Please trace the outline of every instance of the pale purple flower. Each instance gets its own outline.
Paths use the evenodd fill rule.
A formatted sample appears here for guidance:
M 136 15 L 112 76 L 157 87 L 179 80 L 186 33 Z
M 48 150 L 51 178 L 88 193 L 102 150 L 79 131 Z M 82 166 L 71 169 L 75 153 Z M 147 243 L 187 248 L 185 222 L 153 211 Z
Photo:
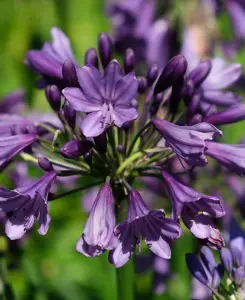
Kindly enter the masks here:
M 65 88 L 63 91 L 64 96 L 75 110 L 89 113 L 82 122 L 81 129 L 86 137 L 95 137 L 103 133 L 106 128 L 114 124 L 118 127 L 122 127 L 125 122 L 131 121 L 136 119 L 138 114 L 136 109 L 130 105 L 137 92 L 138 87 L 138 83 L 133 72 L 124 76 L 120 67 L 117 61 L 113 59 L 107 67 L 103 76 L 102 75 L 97 68 L 88 65 L 82 68 L 78 68 L 77 73 L 78 78 L 81 88 Z
M 187 228 L 191 231 L 193 235 L 200 239 L 205 239 L 208 244 L 213 247 L 223 245 L 223 239 L 218 230 L 213 226 L 212 218 L 219 218 L 224 216 L 225 212 L 218 198 L 199 193 L 181 182 L 175 177 L 171 175 L 163 169 L 162 174 L 164 179 L 167 184 L 167 188 L 172 202 L 173 211 L 172 212 L 173 219 L 177 221 L 181 216 L 184 223 Z
M 228 11 L 230 14 L 232 21 L 233 28 L 236 36 L 239 39 L 244 39 L 245 37 L 244 19 L 245 17 L 245 8 L 244 1 L 234 0 L 227 0 L 227 5 Z
M 52 42 L 46 42 L 43 46 L 41 50 L 28 50 L 26 57 L 26 64 L 33 70 L 37 73 L 44 76 L 46 82 L 50 83 L 50 78 L 53 78 L 51 82 L 54 83 L 56 82 L 53 80 L 63 80 L 63 73 L 62 68 L 65 61 L 70 61 L 74 64 L 77 64 L 73 55 L 70 43 L 70 41 L 66 35 L 57 27 L 53 27 L 51 30 Z
M 209 156 L 213 158 L 218 161 L 221 165 L 225 167 L 231 171 L 237 173 L 238 175 L 245 176 L 245 145 L 241 144 L 236 145 L 224 144 L 212 142 L 207 142 L 206 146 L 207 146 L 205 153 Z
M 114 206 L 114 200 L 111 187 L 107 182 L 100 189 L 94 202 L 88 219 L 85 225 L 82 236 L 78 241 L 76 247 L 77 251 L 81 253 L 87 257 L 93 257 L 97 256 L 101 254 L 106 250 L 110 250 L 114 248 L 117 242 L 116 238 L 114 234 L 115 221 Z
M 159 132 L 164 138 L 166 142 L 166 146 L 170 147 L 173 151 L 189 165 L 194 166 L 204 166 L 207 162 L 204 153 L 206 148 L 205 143 L 206 140 L 212 140 L 216 136 L 221 136 L 222 132 L 212 125 L 207 123 L 201 123 L 191 126 L 179 126 L 171 123 L 165 120 L 153 119 L 153 124 Z
M 171 250 L 170 245 L 171 241 L 176 239 L 181 235 L 181 230 L 178 224 L 170 218 L 166 218 L 163 210 L 154 210 L 150 211 L 138 192 L 134 190 L 131 190 L 129 196 L 129 203 L 128 214 L 126 220 L 115 227 L 115 234 L 118 238 L 120 242 L 118 246 L 110 254 L 110 261 L 117 267 L 121 267 L 128 262 L 136 247 L 140 245 L 141 236 L 149 248 L 155 255 L 167 259 L 171 258 Z
M 10 161 L 13 158 L 17 155 L 23 150 L 35 142 L 37 138 L 35 134 L 22 134 L 18 135 L 5 137 L 0 137 L 0 170 L 2 170 Z
M 52 184 L 56 177 L 56 173 L 53 171 L 47 173 L 38 180 L 33 180 L 23 186 L 19 187 L 12 191 L 2 188 L 0 188 L 0 209 L 3 211 L 11 214 L 6 223 L 5 231 L 7 236 L 12 240 L 19 239 L 33 226 L 36 219 L 39 219 L 40 226 L 38 230 L 39 234 L 43 235 L 47 233 L 50 221 L 50 217 L 48 213 L 48 195 Z

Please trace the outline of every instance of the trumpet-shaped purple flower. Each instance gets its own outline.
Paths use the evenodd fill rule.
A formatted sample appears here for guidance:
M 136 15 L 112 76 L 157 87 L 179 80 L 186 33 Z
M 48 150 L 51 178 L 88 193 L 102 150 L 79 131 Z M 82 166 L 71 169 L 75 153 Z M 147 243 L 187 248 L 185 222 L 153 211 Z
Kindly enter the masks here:
M 205 152 L 205 153 L 216 160 L 222 165 L 233 172 L 237 173 L 238 175 L 245 176 L 245 145 L 241 144 L 235 145 L 224 144 L 212 142 L 209 142 L 206 144 L 207 148 Z
M 11 240 L 20 239 L 25 233 L 28 230 L 32 227 L 36 219 L 39 219 L 40 226 L 38 232 L 42 235 L 46 234 L 49 226 L 50 218 L 48 214 L 48 195 L 52 184 L 56 177 L 56 173 L 53 171 L 47 173 L 38 180 L 34 180 L 25 185 L 18 188 L 12 191 L 2 188 L 0 188 L 0 209 L 3 211 L 11 214 L 6 224 L 5 231 L 6 229 L 6 234 Z
M 94 257 L 102 254 L 104 250 L 110 250 L 114 248 L 117 242 L 117 240 L 114 234 L 115 221 L 114 206 L 114 200 L 111 187 L 107 182 L 100 189 L 91 209 L 89 217 L 85 225 L 83 233 L 81 237 L 78 241 L 76 247 L 77 251 L 88 257 Z
M 62 69 L 64 62 L 68 60 L 76 64 L 71 48 L 70 41 L 66 35 L 59 29 L 54 26 L 51 30 L 52 42 L 46 42 L 43 46 L 41 50 L 28 50 L 26 57 L 26 61 L 27 65 L 37 73 L 49 78 L 53 78 L 57 80 L 63 80 L 63 74 Z
M 22 134 L 18 135 L 5 137 L 0 137 L 0 170 L 2 170 L 10 161 L 13 158 L 23 150 L 27 147 L 34 143 L 36 140 L 36 135 L 34 134 Z
M 181 230 L 178 224 L 170 218 L 166 218 L 163 210 L 156 210 L 150 211 L 137 191 L 132 190 L 129 195 L 129 205 L 127 219 L 115 228 L 115 234 L 118 238 L 120 242 L 118 246 L 110 254 L 110 260 L 116 267 L 120 267 L 127 263 L 136 248 L 140 243 L 141 237 L 143 238 L 151 251 L 158 256 L 167 259 L 171 258 L 171 250 L 170 245 L 171 241 L 176 239 L 181 235 Z
M 191 126 L 179 126 L 171 123 L 165 120 L 156 119 L 152 121 L 156 128 L 166 141 L 166 145 L 172 149 L 178 156 L 185 160 L 188 165 L 195 166 L 204 166 L 207 162 L 204 153 L 206 148 L 205 143 L 206 140 L 212 140 L 216 136 L 221 136 L 222 132 L 212 125 L 208 123 L 201 123 Z
M 138 114 L 136 109 L 130 105 L 137 92 L 138 83 L 133 72 L 124 76 L 120 67 L 117 61 L 113 59 L 107 67 L 103 76 L 101 74 L 98 69 L 92 66 L 88 65 L 77 70 L 77 75 L 81 88 L 65 88 L 63 91 L 64 96 L 75 110 L 89 113 L 82 122 L 81 128 L 85 136 L 90 137 L 95 137 L 103 133 L 105 129 L 113 124 L 120 127 L 126 122 L 136 119 Z
M 225 212 L 218 198 L 202 194 L 192 189 L 184 184 L 164 170 L 162 170 L 162 174 L 167 184 L 168 191 L 171 198 L 173 209 L 172 214 L 174 219 L 178 220 L 181 215 L 183 221 L 185 225 L 197 238 L 201 239 L 205 239 L 208 244 L 214 247 L 216 244 L 218 248 L 223 245 L 223 241 L 222 237 L 217 229 L 213 225 L 211 218 L 219 218 L 225 215 Z
M 213 289 L 217 289 L 222 279 L 224 274 L 224 270 L 222 265 L 221 264 L 217 264 L 212 253 L 210 249 L 204 246 L 201 250 L 201 254 L 199 259 L 195 254 L 190 254 L 190 253 L 186 255 L 186 262 L 189 270 L 196 279 L 206 286 Z

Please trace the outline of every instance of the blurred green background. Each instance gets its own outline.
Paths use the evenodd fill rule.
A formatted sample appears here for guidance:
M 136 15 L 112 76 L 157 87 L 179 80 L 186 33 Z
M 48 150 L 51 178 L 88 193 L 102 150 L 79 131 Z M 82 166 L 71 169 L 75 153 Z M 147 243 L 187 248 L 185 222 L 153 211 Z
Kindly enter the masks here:
M 17 299 L 40 300 L 44 299 L 99 300 L 117 300 L 116 291 L 115 268 L 108 263 L 106 254 L 94 259 L 89 259 L 76 252 L 75 247 L 77 240 L 81 234 L 86 215 L 81 210 L 81 194 L 77 194 L 67 198 L 63 198 L 50 204 L 52 219 L 50 228 L 47 236 L 41 236 L 34 230 L 21 244 L 15 243 L 9 243 L 5 237 L 0 236 L 0 247 L 7 250 L 8 267 L 7 278 L 15 293 Z M 19 87 L 24 87 L 27 92 L 27 100 L 33 109 L 44 112 L 50 110 L 43 93 L 34 88 L 35 77 L 26 67 L 23 62 L 26 51 L 31 48 L 39 49 L 45 40 L 50 40 L 50 30 L 52 26 L 58 26 L 70 37 L 74 52 L 79 62 L 83 64 L 83 56 L 88 47 L 95 47 L 98 34 L 103 31 L 110 31 L 110 25 L 104 14 L 104 1 L 100 0 L 0 0 L 0 37 L 1 41 L 0 62 L 0 97 Z M 151 286 L 151 271 L 137 276 L 135 284 L 138 299 L 188 299 L 191 286 L 189 273 L 186 268 L 184 254 L 195 249 L 195 242 L 190 234 L 185 234 L 174 244 L 171 265 L 175 276 L 172 282 L 168 284 L 167 292 L 161 298 L 147 294 Z M 228 127 L 226 138 L 230 142 L 235 142 L 242 137 L 244 130 L 244 122 Z M 1 175 L 2 179 L 6 181 L 5 176 Z

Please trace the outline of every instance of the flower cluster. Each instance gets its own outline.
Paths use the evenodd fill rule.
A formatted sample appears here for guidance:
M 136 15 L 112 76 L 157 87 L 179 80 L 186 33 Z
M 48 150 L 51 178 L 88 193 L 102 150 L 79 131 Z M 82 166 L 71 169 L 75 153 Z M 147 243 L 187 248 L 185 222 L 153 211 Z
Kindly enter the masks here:
M 179 161 L 186 178 L 194 169 L 199 171 L 208 164 L 208 157 L 213 158 L 227 169 L 240 175 L 245 173 L 245 158 L 244 145 L 227 145 L 213 139 L 222 137 L 222 131 L 214 126 L 236 122 L 245 119 L 244 105 L 240 104 L 241 98 L 227 89 L 239 79 L 243 70 L 239 64 L 227 64 L 221 57 L 200 62 L 193 70 L 189 70 L 187 61 L 183 55 L 178 55 L 172 58 L 161 71 L 154 65 L 150 66 L 146 76 L 136 76 L 134 71 L 136 55 L 132 49 L 126 49 L 122 67 L 113 57 L 113 43 L 111 37 L 105 33 L 100 34 L 98 40 L 98 52 L 93 47 L 86 52 L 84 66 L 80 66 L 72 53 L 70 41 L 59 28 L 51 29 L 52 41 L 45 43 L 41 50 L 29 50 L 25 62 L 29 68 L 39 75 L 38 87 L 45 89 L 46 98 L 53 111 L 53 116 L 46 119 L 29 115 L 16 115 L 11 103 L 17 103 L 23 95 L 14 93 L 3 102 L 0 118 L 0 171 L 10 172 L 12 163 L 17 156 L 26 162 L 36 164 L 45 174 L 39 179 L 26 178 L 22 184 L 13 190 L 0 189 L 0 209 L 7 213 L 6 234 L 11 239 L 19 239 L 31 228 L 38 218 L 40 226 L 38 233 L 47 234 L 51 218 L 48 213 L 48 202 L 89 187 L 101 186 L 95 198 L 82 234 L 77 243 L 76 250 L 87 257 L 94 257 L 109 251 L 109 262 L 118 267 L 125 265 L 137 249 L 141 247 L 141 239 L 155 255 L 163 259 L 170 259 L 172 243 L 182 235 L 180 218 L 191 233 L 207 246 L 218 250 L 224 246 L 224 240 L 217 221 L 226 214 L 219 198 L 201 193 L 190 187 L 190 182 L 184 182 L 177 172 L 173 162 Z M 137 189 L 137 178 L 160 179 L 168 192 L 161 197 L 169 197 L 173 212 L 150 208 Z M 75 176 L 87 176 L 91 179 L 89 184 L 61 194 L 50 193 L 51 186 L 55 181 L 62 185 L 62 178 Z M 213 289 L 217 288 L 221 274 L 220 268 L 213 261 L 202 276 L 202 282 Z M 131 2 L 126 7 L 113 7 L 114 14 L 125 12 L 137 26 L 144 26 L 137 21 L 127 11 Z M 206 246 L 202 252 L 202 260 L 207 261 L 211 254 Z M 122 218 L 126 198 L 128 205 L 126 218 Z M 194 265 L 202 265 L 196 258 Z M 148 185 L 154 189 L 154 185 Z

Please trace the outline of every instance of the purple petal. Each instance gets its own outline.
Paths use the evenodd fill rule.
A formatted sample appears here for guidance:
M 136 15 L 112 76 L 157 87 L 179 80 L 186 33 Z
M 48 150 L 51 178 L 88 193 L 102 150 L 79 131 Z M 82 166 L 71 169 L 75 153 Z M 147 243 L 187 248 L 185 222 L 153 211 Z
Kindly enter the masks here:
M 103 98 L 104 94 L 102 82 L 102 77 L 98 69 L 92 66 L 87 65 L 87 66 L 82 67 L 77 69 L 77 75 L 79 83 L 83 91 L 86 96 L 93 99 L 93 102 L 97 102 L 98 104 L 102 104 L 103 102 Z
M 103 125 L 104 124 L 102 121 L 102 112 L 100 111 L 96 112 L 93 112 L 88 114 L 82 122 L 81 127 L 81 129 L 83 133 L 86 137 L 94 137 L 98 136 L 104 132 L 105 128 Z
M 213 91 L 209 90 L 211 91 L 204 91 L 202 101 L 210 104 L 214 104 L 220 106 L 230 106 L 238 103 L 241 102 L 242 98 L 239 96 L 231 92 Z
M 96 245 L 97 246 L 92 246 L 85 242 L 83 234 L 80 239 L 78 241 L 76 245 L 76 250 L 84 255 L 84 256 L 89 257 L 95 257 L 100 255 L 104 252 L 103 251 L 100 247 Z
M 87 98 L 84 94 L 80 88 L 65 88 L 62 92 L 64 96 L 72 107 L 73 107 L 73 109 L 77 111 L 88 112 L 98 111 L 102 109 L 102 108 L 101 104 L 96 101 L 95 102 L 93 98 Z
M 115 93 L 114 98 L 115 106 L 128 107 L 126 106 L 130 105 L 133 99 L 136 95 L 138 87 L 138 82 L 136 78 L 134 73 L 131 72 L 125 76 L 119 81 L 117 83 L 115 87 Z
M 119 64 L 116 60 L 112 60 L 106 68 L 104 76 L 105 90 L 105 97 L 109 99 L 113 99 L 114 98 L 115 90 L 116 85 L 119 80 L 123 79 L 123 74 L 121 68 Z
M 197 237 L 197 238 L 204 239 L 208 238 L 210 235 L 210 224 L 209 226 L 210 221 L 210 217 L 206 215 L 198 215 L 193 218 L 189 215 L 185 215 L 182 215 L 182 219 L 186 227 L 191 231 L 193 235 Z
M 137 118 L 138 114 L 137 110 L 134 108 L 127 108 L 115 107 L 114 110 L 114 122 L 117 127 L 122 127 L 122 125 L 126 122 L 135 120 Z
M 133 253 L 128 252 L 124 252 L 123 250 L 122 243 L 118 243 L 120 244 L 114 249 L 116 250 L 110 251 L 109 258 L 110 262 L 114 264 L 116 268 L 119 268 L 125 265 L 129 260 L 132 254 Z
M 162 258 L 166 259 L 170 259 L 171 257 L 171 249 L 168 243 L 161 237 L 160 236 L 159 240 L 155 241 L 151 241 L 145 240 L 146 243 L 151 251 L 156 255 Z

